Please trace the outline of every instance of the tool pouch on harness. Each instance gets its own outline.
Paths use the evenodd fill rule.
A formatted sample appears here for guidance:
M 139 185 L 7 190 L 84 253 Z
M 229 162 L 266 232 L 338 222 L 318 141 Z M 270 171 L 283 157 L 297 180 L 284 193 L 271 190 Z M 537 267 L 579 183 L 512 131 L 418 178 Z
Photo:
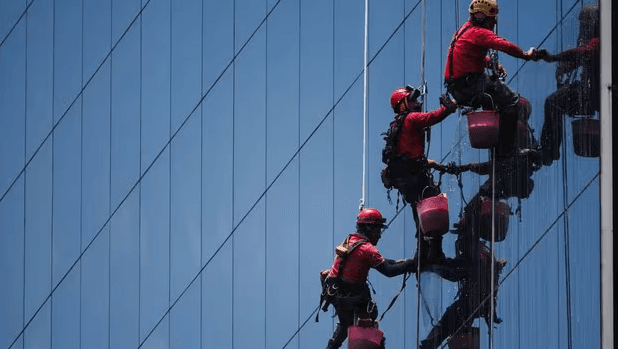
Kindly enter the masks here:
M 427 165 L 427 161 L 424 157 L 419 159 L 411 159 L 404 156 L 398 156 L 390 161 L 383 169 L 381 175 L 382 181 L 386 189 L 399 189 L 404 186 L 415 185 L 420 185 L 422 182 L 421 178 L 427 176 L 426 171 L 428 171 Z
M 341 278 L 347 259 L 354 249 L 355 249 L 367 240 L 362 239 L 351 245 L 349 243 L 349 235 L 341 244 L 337 246 L 335 250 L 336 254 L 336 259 L 340 259 L 337 277 L 329 277 L 330 269 L 320 271 L 321 292 L 319 308 L 314 321 L 319 322 L 319 310 L 326 312 L 330 304 L 335 304 L 345 291 L 342 287 L 343 282 Z

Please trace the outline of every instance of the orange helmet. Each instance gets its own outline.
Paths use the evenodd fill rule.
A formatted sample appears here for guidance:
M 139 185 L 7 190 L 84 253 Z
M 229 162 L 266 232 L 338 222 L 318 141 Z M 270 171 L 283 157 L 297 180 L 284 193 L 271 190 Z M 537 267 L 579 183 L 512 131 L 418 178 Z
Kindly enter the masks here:
M 484 15 L 490 17 L 496 17 L 499 12 L 499 8 L 496 0 L 473 0 L 469 7 L 469 13 L 474 14 L 480 12 Z

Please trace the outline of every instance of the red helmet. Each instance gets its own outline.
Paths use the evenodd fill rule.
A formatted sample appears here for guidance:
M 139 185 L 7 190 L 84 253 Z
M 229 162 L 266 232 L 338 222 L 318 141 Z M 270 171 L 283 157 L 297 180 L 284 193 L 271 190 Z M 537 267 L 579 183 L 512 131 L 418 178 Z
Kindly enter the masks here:
M 386 219 L 382 217 L 381 213 L 377 209 L 371 208 L 365 208 L 359 213 L 357 217 L 356 224 L 369 224 L 387 226 L 384 224 L 386 221 Z
M 391 96 L 390 100 L 391 106 L 396 113 L 400 111 L 399 105 L 407 98 L 410 107 L 415 106 L 421 106 L 417 99 L 420 95 L 420 90 L 416 89 L 409 85 L 404 88 L 399 88 L 394 91 Z

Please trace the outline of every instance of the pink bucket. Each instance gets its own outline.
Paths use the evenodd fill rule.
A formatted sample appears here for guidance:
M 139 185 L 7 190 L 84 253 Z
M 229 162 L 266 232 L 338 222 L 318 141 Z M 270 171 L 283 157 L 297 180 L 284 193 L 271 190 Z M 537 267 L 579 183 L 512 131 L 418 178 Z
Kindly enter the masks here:
M 505 200 L 500 200 L 495 203 L 495 242 L 501 242 L 506 238 L 509 221 L 510 212 L 510 206 Z M 488 241 L 491 240 L 492 233 L 491 229 L 492 211 L 492 200 L 488 197 L 481 197 L 480 224 L 480 237 Z
M 479 339 L 480 335 L 478 327 L 472 327 L 469 332 L 464 332 L 456 335 L 452 337 L 449 343 L 449 349 L 476 349 L 480 348 L 480 341 Z
M 445 193 L 441 193 L 441 194 L 421 200 L 417 205 L 417 208 L 421 229 L 424 235 L 430 237 L 440 236 L 448 232 L 449 228 L 448 199 Z
M 497 145 L 499 138 L 499 115 L 497 111 L 493 110 L 483 110 L 481 111 L 471 112 L 467 114 L 469 137 L 470 143 L 473 148 L 480 149 L 488 149 Z
M 348 327 L 348 349 L 379 349 L 384 336 L 384 333 L 380 330 L 378 328 L 355 325 Z

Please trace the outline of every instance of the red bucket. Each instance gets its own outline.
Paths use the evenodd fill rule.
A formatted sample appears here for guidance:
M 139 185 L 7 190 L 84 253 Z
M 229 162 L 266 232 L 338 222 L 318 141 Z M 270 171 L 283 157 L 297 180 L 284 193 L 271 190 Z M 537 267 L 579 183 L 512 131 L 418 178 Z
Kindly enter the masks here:
M 449 228 L 448 199 L 445 193 L 441 193 L 441 194 L 421 200 L 417 205 L 417 208 L 421 229 L 425 236 L 433 237 L 442 235 L 448 232 Z
M 579 119 L 575 120 L 572 123 L 573 142 L 574 152 L 578 155 L 584 157 L 600 157 L 600 123 L 598 119 L 594 119 L 587 117 Z
M 469 331 L 458 334 L 452 337 L 449 343 L 449 349 L 476 349 L 480 348 L 480 341 L 479 339 L 480 335 L 478 327 L 472 327 Z
M 378 328 L 355 325 L 348 327 L 348 349 L 379 349 L 384 336 L 384 333 L 380 330 Z
M 501 242 L 506 238 L 509 221 L 510 212 L 511 212 L 509 204 L 505 200 L 500 200 L 495 203 L 495 242 Z M 491 227 L 492 213 L 492 200 L 488 197 L 482 197 L 481 199 L 480 220 L 481 218 L 480 227 L 480 237 L 490 242 L 492 235 Z
M 480 149 L 488 149 L 497 145 L 499 138 L 499 115 L 497 111 L 493 110 L 483 110 L 481 111 L 471 112 L 467 114 L 469 137 L 470 143 L 473 148 Z

